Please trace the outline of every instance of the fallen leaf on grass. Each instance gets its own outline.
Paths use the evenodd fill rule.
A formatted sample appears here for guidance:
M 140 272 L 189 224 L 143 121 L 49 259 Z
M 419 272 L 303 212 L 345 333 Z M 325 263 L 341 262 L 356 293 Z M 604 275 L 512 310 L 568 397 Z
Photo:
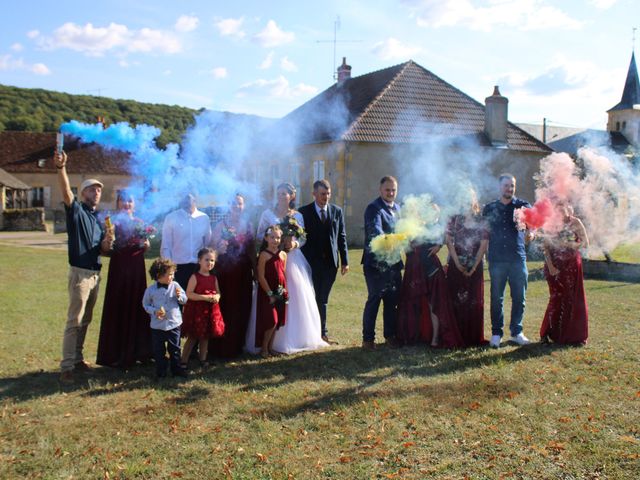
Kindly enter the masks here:
M 477 410 L 482 405 L 479 402 L 475 401 L 470 404 L 469 407 L 472 410 Z
M 561 442 L 554 441 L 550 441 L 549 443 L 548 441 L 547 448 L 549 449 L 557 451 L 555 452 L 560 452 L 566 449 L 566 444 L 565 444 Z
M 66 418 L 70 417 L 73 415 L 70 413 L 65 413 L 64 416 Z
M 341 464 L 342 463 L 349 463 L 353 461 L 352 457 L 348 456 L 340 456 L 339 460 Z
M 561 417 L 557 420 L 562 423 L 569 423 L 571 422 L 571 418 L 567 417 Z
M 415 446 L 415 442 L 406 442 L 404 443 L 403 444 L 403 448 L 408 448 L 414 446 Z
M 256 457 L 257 457 L 259 461 L 263 462 L 267 462 L 267 457 L 264 455 L 260 453 L 256 453 Z
M 620 441 L 621 440 L 628 443 L 636 444 L 638 443 L 638 439 L 635 438 L 635 437 L 627 435 L 624 435 L 620 437 Z

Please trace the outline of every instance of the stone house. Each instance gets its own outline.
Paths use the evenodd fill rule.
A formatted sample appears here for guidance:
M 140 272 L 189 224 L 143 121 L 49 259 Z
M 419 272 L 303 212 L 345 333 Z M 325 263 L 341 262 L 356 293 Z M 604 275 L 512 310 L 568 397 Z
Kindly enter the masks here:
M 312 183 L 319 178 L 327 178 L 332 184 L 333 202 L 344 208 L 350 245 L 360 245 L 363 240 L 363 213 L 366 205 L 378 195 L 379 179 L 385 175 L 395 175 L 399 180 L 401 194 L 404 184 L 415 184 L 416 176 L 429 175 L 429 164 L 422 165 L 423 171 L 414 171 L 416 150 L 427 149 L 436 141 L 440 146 L 440 153 L 455 162 L 460 156 L 477 155 L 487 158 L 488 176 L 508 170 L 518 178 L 518 195 L 534 200 L 534 174 L 539 170 L 539 160 L 552 152 L 551 148 L 508 121 L 508 100 L 501 95 L 497 86 L 483 105 L 421 66 L 411 61 L 356 77 L 350 77 L 351 68 L 343 58 L 343 64 L 338 68 L 338 82 L 293 111 L 278 122 L 268 137 L 294 137 L 288 151 L 282 148 L 262 155 L 253 172 L 254 179 L 261 183 L 264 192 L 273 192 L 276 185 L 284 180 L 298 185 L 300 205 L 311 201 Z
M 0 133 L 0 167 L 30 187 L 26 201 L 28 207 L 43 207 L 47 218 L 52 218 L 54 210 L 62 210 L 62 198 L 58 184 L 57 172 L 52 159 L 56 144 L 56 132 L 29 132 L 5 131 Z M 101 203 L 104 208 L 114 207 L 114 195 L 116 190 L 127 186 L 130 178 L 127 168 L 128 155 L 122 152 L 106 151 L 96 144 L 85 144 L 66 136 L 64 146 L 68 159 L 67 170 L 72 188 L 75 194 L 82 181 L 88 178 L 97 178 L 105 185 Z

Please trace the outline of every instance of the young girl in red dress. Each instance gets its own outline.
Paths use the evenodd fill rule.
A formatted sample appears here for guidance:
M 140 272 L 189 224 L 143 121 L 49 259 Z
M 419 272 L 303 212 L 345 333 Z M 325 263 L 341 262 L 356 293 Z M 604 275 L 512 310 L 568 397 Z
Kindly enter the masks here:
M 208 342 L 210 338 L 219 337 L 224 334 L 224 324 L 219 305 L 220 297 L 221 297 L 217 278 L 211 271 L 215 265 L 216 257 L 215 251 L 210 248 L 203 248 L 198 253 L 199 271 L 193 274 L 189 279 L 186 291 L 188 300 L 183 313 L 182 333 L 187 339 L 183 347 L 181 362 L 183 368 L 187 367 L 188 360 L 194 345 L 198 342 L 198 356 L 202 367 L 208 367 L 207 357 L 208 349 Z
M 274 333 L 280 327 L 285 325 L 286 317 L 286 305 L 288 298 L 285 273 L 287 254 L 279 250 L 282 234 L 281 228 L 275 224 L 266 229 L 257 264 L 257 274 L 259 285 L 257 296 L 256 317 L 256 347 L 261 347 L 261 355 L 266 358 L 273 354 L 272 348 Z

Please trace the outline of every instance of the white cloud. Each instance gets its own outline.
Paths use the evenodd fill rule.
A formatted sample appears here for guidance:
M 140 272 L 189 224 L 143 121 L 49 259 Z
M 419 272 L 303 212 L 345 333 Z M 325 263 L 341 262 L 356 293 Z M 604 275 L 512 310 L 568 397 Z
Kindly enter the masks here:
M 162 74 L 165 76 L 170 76 L 172 74 L 172 70 L 168 69 L 166 70 L 164 70 Z
M 546 0 L 403 0 L 403 3 L 409 7 L 419 27 L 446 27 L 461 26 L 476 30 L 489 32 L 495 27 L 509 27 L 524 30 L 537 30 L 555 28 L 576 29 L 582 27 L 582 22 L 572 18 L 559 8 L 547 4 Z
M 622 82 L 626 75 L 626 68 L 604 70 L 602 66 L 588 61 L 578 61 L 557 55 L 543 70 L 520 72 L 511 72 L 501 75 L 497 82 L 495 77 L 485 78 L 476 83 L 487 85 L 499 84 L 501 93 L 509 98 L 510 121 L 523 121 L 530 122 L 537 118 L 540 122 L 544 116 L 554 122 L 593 127 L 603 129 L 606 121 L 606 110 L 612 107 L 619 101 L 622 90 Z M 489 92 L 485 86 L 482 90 L 471 93 L 478 98 L 485 98 Z M 621 80 L 612 83 L 611 78 Z M 602 112 L 595 116 L 594 112 Z
M 220 79 L 225 78 L 228 76 L 228 72 L 226 68 L 224 67 L 216 67 L 211 70 L 211 75 L 216 79 Z
M 553 96 L 571 90 L 575 90 L 587 87 L 600 77 L 600 69 L 593 63 L 584 61 L 570 60 L 561 55 L 556 55 L 548 66 L 542 71 L 538 71 L 526 74 L 518 72 L 512 72 L 505 74 L 498 80 L 498 84 L 503 84 L 507 87 L 534 95 Z
M 52 74 L 50 70 L 45 64 L 41 63 L 36 63 L 36 64 L 31 65 L 30 70 L 37 75 L 42 75 L 44 76 Z
M 292 86 L 284 76 L 281 75 L 272 80 L 261 79 L 241 85 L 237 91 L 236 96 L 241 98 L 249 96 L 265 96 L 271 98 L 280 98 L 288 99 L 303 96 L 309 96 L 317 93 L 318 88 L 302 83 Z
M 261 69 L 267 69 L 271 67 L 272 65 L 273 60 L 274 56 L 274 51 L 270 51 L 261 63 L 258 68 Z
M 292 42 L 295 38 L 295 34 L 292 32 L 285 32 L 279 28 L 274 20 L 269 20 L 265 28 L 260 32 L 254 35 L 254 40 L 262 46 L 268 48 L 280 46 Z
M 51 74 L 50 69 L 43 63 L 28 64 L 21 58 L 13 58 L 11 54 L 8 54 L 0 56 L 0 71 L 4 71 L 21 70 L 28 71 L 37 75 L 45 76 Z
M 377 57 L 383 60 L 404 59 L 408 59 L 418 53 L 421 49 L 418 47 L 402 43 L 402 42 L 395 38 L 391 37 L 384 41 L 376 43 L 371 50 Z
M 199 22 L 199 18 L 197 16 L 189 15 L 181 15 L 177 20 L 174 27 L 176 31 L 181 32 L 189 32 L 195 30 L 198 26 Z
M 246 34 L 242 29 L 242 25 L 244 21 L 244 16 L 236 19 L 232 18 L 222 19 L 215 23 L 220 35 L 223 36 L 227 36 L 239 38 L 243 38 Z
M 281 68 L 286 71 L 290 72 L 294 72 L 298 71 L 298 67 L 297 66 L 294 62 L 289 60 L 287 56 L 283 57 L 282 58 L 280 64 Z
M 90 22 L 83 26 L 68 22 L 55 30 L 52 36 L 41 41 L 41 45 L 46 49 L 53 49 L 66 48 L 92 56 L 100 56 L 109 51 L 116 51 L 120 53 L 133 53 L 137 52 L 152 53 L 165 53 L 170 54 L 179 52 L 182 48 L 180 40 L 171 32 L 146 28 L 138 30 L 131 30 L 125 25 L 112 23 L 105 27 L 94 27 Z
M 10 46 L 11 50 L 18 52 L 22 51 L 24 48 L 22 44 L 18 43 L 15 43 Z
M 617 0 L 590 0 L 590 3 L 595 7 L 599 9 L 605 10 L 610 8 L 615 4 L 617 3 Z
M 27 33 L 27 37 L 31 39 L 33 39 L 37 38 L 40 34 L 41 33 L 37 30 L 32 30 L 28 32 Z

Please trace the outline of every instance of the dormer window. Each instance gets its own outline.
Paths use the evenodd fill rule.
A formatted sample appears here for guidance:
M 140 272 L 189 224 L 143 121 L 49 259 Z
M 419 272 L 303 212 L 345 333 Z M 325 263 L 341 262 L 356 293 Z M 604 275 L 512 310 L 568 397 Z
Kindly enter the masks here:
M 624 131 L 626 128 L 626 121 L 623 121 L 622 124 L 622 130 Z
M 618 122 L 620 121 L 616 122 L 616 131 L 620 131 L 620 122 Z

